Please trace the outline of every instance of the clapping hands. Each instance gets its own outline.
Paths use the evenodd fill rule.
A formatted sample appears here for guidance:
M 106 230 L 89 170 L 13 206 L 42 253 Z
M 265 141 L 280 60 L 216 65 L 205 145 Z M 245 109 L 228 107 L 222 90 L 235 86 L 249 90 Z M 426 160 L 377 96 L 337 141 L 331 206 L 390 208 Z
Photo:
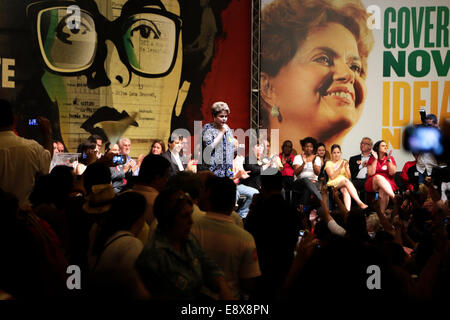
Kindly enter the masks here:
M 378 159 L 378 153 L 373 150 L 371 150 L 371 152 L 372 156 L 376 159 Z

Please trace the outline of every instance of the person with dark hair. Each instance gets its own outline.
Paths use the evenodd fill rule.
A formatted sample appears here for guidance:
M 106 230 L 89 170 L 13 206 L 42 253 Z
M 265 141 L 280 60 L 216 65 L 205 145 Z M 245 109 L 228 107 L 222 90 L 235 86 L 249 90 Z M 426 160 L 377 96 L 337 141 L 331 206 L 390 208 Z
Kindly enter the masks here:
M 67 176 L 68 181 L 63 181 L 67 178 L 53 174 L 49 174 L 39 177 L 36 181 L 35 187 L 30 195 L 30 200 L 34 213 L 40 218 L 46 221 L 57 235 L 67 253 L 70 249 L 66 210 L 73 183 L 73 175 Z
M 255 278 L 261 275 L 258 262 L 256 248 L 253 236 L 243 229 L 235 225 L 230 215 L 235 205 L 236 186 L 231 179 L 224 177 L 216 177 L 210 181 L 209 196 L 210 210 L 202 217 L 196 221 L 192 228 L 192 234 L 196 236 L 205 252 L 214 260 L 225 273 L 225 278 L 230 288 L 235 299 L 239 299 L 245 294 L 251 294 L 253 290 L 253 283 Z
M 58 165 L 54 167 L 53 167 L 50 173 L 50 175 L 57 177 L 59 181 L 58 187 L 62 189 L 62 190 L 65 194 L 70 195 L 73 190 L 74 186 L 74 177 L 75 179 L 74 173 L 74 169 L 71 167 L 63 165 Z
M 80 153 L 80 154 L 77 166 L 75 170 L 76 175 L 82 175 L 88 165 L 94 162 L 98 159 L 97 154 L 97 150 L 96 152 L 97 147 L 96 143 L 88 141 L 85 142 L 79 145 L 77 152 Z
M 192 217 L 194 224 L 201 217 L 206 213 L 199 208 L 199 204 L 202 193 L 205 193 L 204 186 L 201 177 L 195 173 L 190 171 L 184 171 L 178 173 L 174 176 L 170 178 L 166 186 L 168 188 L 178 188 L 189 194 L 191 196 L 193 203 L 193 210 Z
M 89 292 L 92 297 L 111 298 L 116 299 L 120 298 L 131 299 L 138 299 L 149 298 L 149 294 L 144 286 L 134 265 L 138 256 L 142 252 L 143 244 L 137 237 L 145 222 L 146 201 L 145 197 L 138 193 L 134 192 L 126 192 L 119 195 L 112 201 L 110 210 L 106 214 L 103 223 L 97 232 L 90 254 L 90 280 Z
M 196 214 L 195 205 L 193 215 L 194 223 L 199 217 L 204 215 L 207 211 L 211 211 L 210 192 L 211 189 L 216 177 L 218 177 L 208 170 L 204 170 L 197 173 L 197 175 L 200 179 L 202 183 L 202 191 L 198 202 L 198 206 L 201 211 L 201 214 Z M 244 228 L 243 220 L 241 216 L 237 212 L 233 210 L 230 216 L 235 224 L 239 227 Z
M 4 191 L 12 193 L 19 199 L 20 205 L 25 205 L 29 203 L 28 199 L 35 182 L 36 176 L 47 174 L 50 168 L 51 157 L 53 153 L 52 139 L 50 123 L 47 119 L 41 117 L 37 118 L 38 125 L 44 137 L 45 148 L 35 141 L 22 138 L 16 135 L 13 130 L 14 120 L 13 107 L 9 101 L 0 98 L 0 112 L 2 115 L 0 118 L 0 138 L 1 142 L 0 149 L 0 186 Z
M 53 151 L 52 155 L 54 155 L 56 153 L 63 153 L 65 150 L 65 148 L 62 142 L 60 141 L 54 140 L 53 143 Z
M 368 178 L 365 184 L 365 188 L 367 192 L 378 192 L 380 201 L 380 208 L 383 215 L 390 199 L 394 200 L 395 196 L 394 192 L 397 190 L 397 186 L 394 180 L 394 176 L 396 172 L 396 164 L 395 160 L 392 156 L 392 150 L 388 151 L 387 143 L 383 140 L 379 140 L 374 144 L 371 156 L 369 159 L 367 166 Z
M 290 202 L 291 198 L 291 192 L 293 188 L 294 178 L 294 167 L 293 169 L 294 154 L 292 153 L 293 145 L 291 140 L 285 140 L 282 145 L 282 151 L 279 155 L 279 157 L 283 166 L 281 173 L 283 177 L 283 186 L 285 198 Z
M 249 177 L 243 180 L 243 183 L 248 186 L 258 190 L 259 191 L 261 187 L 261 176 L 275 174 L 284 167 L 283 166 L 277 154 L 269 157 L 269 151 L 267 147 L 269 144 L 268 140 L 261 137 L 253 142 L 250 146 L 250 150 L 249 155 L 245 157 L 244 164 L 244 170 L 248 172 Z
M 154 231 L 156 228 L 157 222 L 154 217 L 153 210 L 154 202 L 160 191 L 163 190 L 168 180 L 170 164 L 168 160 L 161 156 L 149 154 L 143 159 L 136 182 L 132 189 L 132 190 L 141 194 L 145 197 L 147 203 L 145 215 L 145 222 L 141 231 L 138 235 L 138 238 L 142 241 L 144 245 L 148 242 L 149 238 L 153 236 Z
M 321 188 L 325 182 L 326 178 L 325 165 L 326 163 L 329 159 L 329 155 L 326 149 L 326 147 L 324 143 L 320 142 L 317 145 L 317 150 L 316 152 L 321 161 L 321 168 L 318 177 Z
M 103 163 L 97 162 L 88 165 L 83 175 L 83 182 L 86 193 L 88 196 L 92 191 L 92 186 L 97 185 L 111 184 L 111 172 L 108 167 Z
M 320 172 L 321 165 L 320 158 L 316 155 L 317 145 L 317 141 L 311 137 L 307 137 L 299 141 L 303 150 L 301 154 L 295 156 L 293 164 L 295 179 L 293 187 L 294 191 L 300 195 L 299 203 L 302 207 L 309 203 L 309 200 L 312 193 L 320 202 L 321 196 L 319 189 L 318 175 Z
M 166 149 L 164 141 L 160 139 L 155 139 L 152 143 L 150 149 L 150 154 L 159 155 L 163 154 L 162 153 L 166 152 Z
M 105 213 L 110 209 L 111 202 L 115 195 L 111 183 L 111 175 L 110 168 L 104 162 L 95 162 L 88 165 L 82 176 L 83 190 L 84 196 L 79 193 L 70 197 L 67 203 L 65 215 L 67 219 L 68 234 L 70 245 L 70 251 L 69 253 L 70 263 L 80 266 L 82 272 L 88 272 L 87 254 L 89 246 L 89 234 L 94 224 L 101 224 Z M 86 284 L 87 278 L 82 277 L 82 286 Z M 52 173 L 57 167 L 52 170 Z
M 418 191 L 419 189 L 419 173 L 416 166 L 418 157 L 419 156 L 417 153 L 413 153 L 414 160 L 405 162 L 400 176 L 403 183 L 405 189 L 407 190 L 414 191 L 414 190 Z
M 250 208 L 249 213 L 245 221 L 245 229 L 252 234 L 255 240 L 262 276 L 258 279 L 256 287 L 256 299 L 260 298 L 265 299 L 275 299 L 279 298 L 279 293 L 291 265 L 300 227 L 300 221 L 297 211 L 281 196 L 282 184 L 282 175 L 279 173 L 274 175 L 265 175 L 261 176 L 261 193 L 255 196 Z
M 434 154 L 429 152 L 419 153 L 416 162 L 416 168 L 419 174 L 418 177 L 418 184 L 424 184 L 427 177 L 431 178 L 433 174 L 433 170 L 439 168 L 438 162 Z M 433 127 L 439 130 L 438 121 L 436 115 L 432 114 L 427 114 L 426 116 L 424 125 L 429 127 Z
M 126 190 L 128 188 L 127 183 L 128 183 L 127 179 L 129 179 L 132 175 L 132 163 L 126 164 L 121 164 L 110 167 L 112 182 L 113 187 L 115 193 L 119 193 Z M 120 149 L 118 144 L 114 144 L 108 152 L 107 154 L 111 153 L 116 155 L 120 155 Z
M 104 138 L 96 134 L 95 134 L 88 136 L 87 141 L 88 141 L 96 144 L 95 153 L 96 151 L 97 158 L 99 158 L 103 155 L 101 153 L 101 149 L 103 142 Z
M 165 158 L 169 161 L 170 165 L 169 176 L 170 178 L 179 172 L 184 171 L 186 168 L 186 164 L 182 163 L 180 155 L 180 152 L 182 148 L 182 146 L 181 142 L 182 138 L 180 137 L 176 138 L 171 135 L 168 140 L 168 145 L 169 149 L 165 152 L 160 155 Z
M 226 283 L 223 273 L 217 265 L 202 249 L 198 241 L 190 232 L 192 224 L 192 201 L 189 195 L 179 189 L 166 189 L 161 192 L 155 200 L 154 213 L 158 221 L 158 226 L 155 233 L 136 261 L 136 267 L 151 296 L 157 299 L 194 300 L 202 298 L 201 290 L 203 286 L 219 292 L 220 299 L 231 299 L 232 295 Z
M 213 122 L 205 125 L 202 129 L 202 140 L 203 160 L 204 162 L 202 166 L 216 175 L 220 177 L 224 177 L 233 178 L 233 167 L 234 151 L 235 151 L 232 131 L 226 123 L 230 113 L 230 109 L 227 103 L 223 102 L 215 102 L 211 107 L 211 111 Z
M 341 159 L 341 149 L 339 145 L 335 144 L 331 146 L 331 160 L 326 163 L 325 170 L 329 178 L 327 186 L 336 188 L 340 190 L 343 196 L 344 203 L 348 212 L 351 207 L 351 199 L 353 198 L 360 208 L 364 209 L 368 207 L 364 202 L 362 202 L 354 186 L 350 180 L 351 176 L 348 160 Z
M 426 120 L 425 125 L 428 126 L 432 127 L 439 128 L 437 116 L 433 114 L 427 114 L 426 116 Z

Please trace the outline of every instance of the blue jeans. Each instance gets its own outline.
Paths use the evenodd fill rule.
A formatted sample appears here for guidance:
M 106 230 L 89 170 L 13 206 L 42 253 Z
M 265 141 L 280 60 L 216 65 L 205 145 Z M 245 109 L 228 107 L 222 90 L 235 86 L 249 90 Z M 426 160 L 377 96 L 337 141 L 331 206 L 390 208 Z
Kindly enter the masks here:
M 252 199 L 254 194 L 258 194 L 260 192 L 256 189 L 242 184 L 238 184 L 240 185 L 237 185 L 236 196 L 237 201 L 241 195 L 245 196 L 246 198 L 242 206 L 239 208 L 238 213 L 241 217 L 241 218 L 245 218 L 247 216 Z

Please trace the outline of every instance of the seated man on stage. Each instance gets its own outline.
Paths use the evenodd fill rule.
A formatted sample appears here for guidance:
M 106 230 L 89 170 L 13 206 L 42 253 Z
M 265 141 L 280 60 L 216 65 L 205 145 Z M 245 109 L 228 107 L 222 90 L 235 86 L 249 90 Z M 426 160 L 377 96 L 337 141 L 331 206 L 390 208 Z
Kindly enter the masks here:
M 367 201 L 366 192 L 364 187 L 367 177 L 367 163 L 370 157 L 371 151 L 373 144 L 372 138 L 367 137 L 363 137 L 360 143 L 361 154 L 350 157 L 349 162 L 350 169 L 351 175 L 351 179 L 354 185 L 357 190 L 362 201 L 366 203 Z

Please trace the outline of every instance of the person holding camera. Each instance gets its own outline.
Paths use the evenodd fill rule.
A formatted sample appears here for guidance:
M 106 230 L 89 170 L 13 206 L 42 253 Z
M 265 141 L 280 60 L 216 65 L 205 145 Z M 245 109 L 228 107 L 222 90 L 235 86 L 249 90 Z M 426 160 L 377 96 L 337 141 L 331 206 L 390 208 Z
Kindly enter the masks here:
M 78 152 L 80 155 L 78 161 L 78 163 L 75 169 L 75 173 L 77 176 L 81 176 L 84 172 L 89 164 L 93 163 L 94 162 L 98 159 L 97 157 L 96 148 L 96 144 L 91 142 L 88 140 L 79 145 L 78 148 Z
M 290 203 L 290 192 L 292 191 L 294 179 L 294 167 L 293 169 L 294 154 L 292 153 L 293 145 L 291 140 L 285 140 L 282 145 L 282 151 L 279 155 L 283 167 L 281 171 L 283 186 L 285 198 Z
M 127 188 L 127 181 L 132 175 L 132 163 L 130 162 L 126 163 L 126 159 L 124 155 L 120 155 L 120 148 L 118 144 L 114 144 L 112 148 L 108 151 L 118 156 L 121 156 L 118 160 L 113 162 L 116 166 L 110 168 L 113 188 L 115 193 L 119 193 L 123 191 Z
M 32 191 L 35 183 L 36 176 L 48 174 L 53 150 L 52 139 L 52 132 L 49 120 L 43 117 L 38 117 L 36 121 L 38 128 L 41 132 L 43 137 L 43 146 L 36 141 L 27 139 L 17 136 L 13 129 L 15 122 L 12 104 L 8 100 L 0 99 L 0 111 L 2 115 L 0 118 L 0 138 L 1 142 L 0 151 L 0 188 L 4 191 L 14 194 L 18 198 L 20 206 L 29 204 L 28 198 Z
M 424 153 L 419 153 L 417 160 L 416 167 L 419 174 L 418 179 L 418 183 L 421 184 L 425 183 L 425 178 L 432 175 L 432 172 L 434 168 L 438 167 L 438 163 L 435 157 L 432 153 L 426 152 Z M 423 121 L 423 125 L 429 127 L 433 127 L 439 129 L 438 124 L 437 116 L 433 114 L 429 114 L 425 116 L 425 119 L 421 121 Z

